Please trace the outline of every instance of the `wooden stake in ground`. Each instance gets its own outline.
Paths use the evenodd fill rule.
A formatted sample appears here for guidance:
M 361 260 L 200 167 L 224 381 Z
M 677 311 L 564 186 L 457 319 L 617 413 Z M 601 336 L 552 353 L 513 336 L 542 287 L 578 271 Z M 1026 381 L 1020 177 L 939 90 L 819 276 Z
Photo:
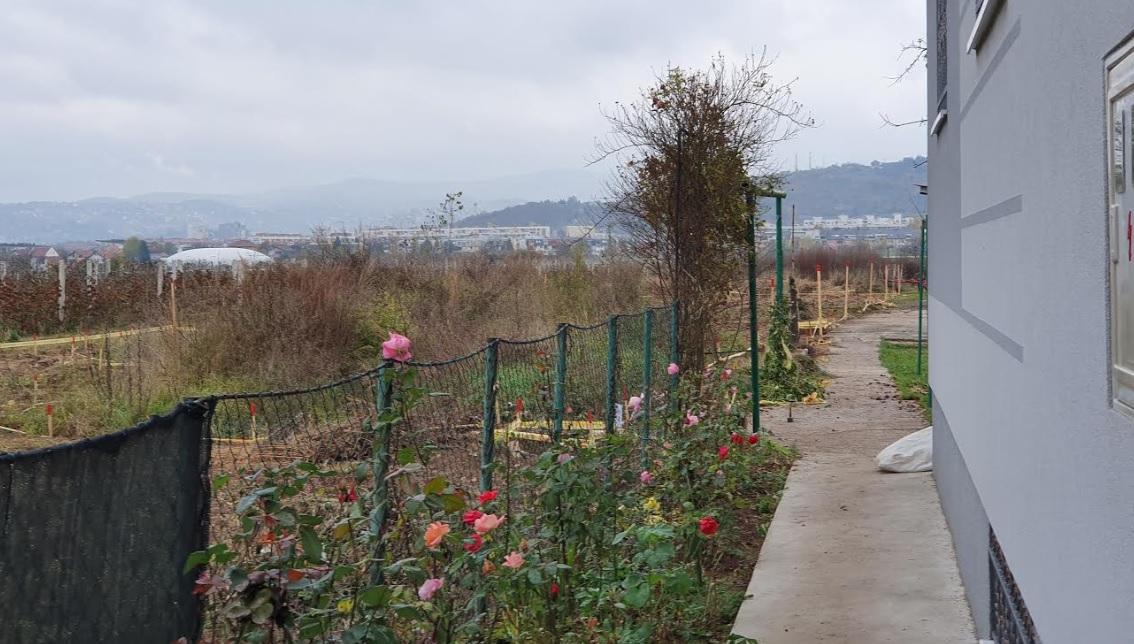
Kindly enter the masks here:
M 251 429 L 252 437 L 253 441 L 257 440 L 257 408 L 255 402 L 249 401 L 249 409 L 251 417 Z
M 890 266 L 888 264 L 884 265 L 883 278 L 883 291 L 882 298 L 883 302 L 888 301 L 889 293 Z
M 823 334 L 823 310 L 822 287 L 822 266 L 818 264 L 816 265 L 817 287 L 817 309 L 818 313 L 816 321 L 819 335 L 821 338 Z
M 845 263 L 844 296 L 844 312 L 842 318 L 845 321 L 849 316 L 849 297 L 850 293 L 849 270 L 849 262 Z
M 164 282 L 164 263 L 160 261 L 156 265 L 157 289 L 156 291 L 159 304 L 163 294 Z
M 899 264 L 897 267 L 897 278 L 896 291 L 897 295 L 901 295 L 902 288 L 903 274 L 903 265 Z
M 47 420 L 47 432 L 49 437 L 54 437 L 53 410 L 53 405 L 49 403 L 45 405 L 45 409 Z
M 873 301 L 873 294 L 874 272 L 875 269 L 874 262 L 870 262 L 870 266 L 869 281 L 868 296 L 867 300 L 868 304 Z
M 170 289 L 170 297 L 171 317 L 172 325 L 175 330 L 178 328 L 177 303 L 176 294 L 176 271 L 171 272 Z

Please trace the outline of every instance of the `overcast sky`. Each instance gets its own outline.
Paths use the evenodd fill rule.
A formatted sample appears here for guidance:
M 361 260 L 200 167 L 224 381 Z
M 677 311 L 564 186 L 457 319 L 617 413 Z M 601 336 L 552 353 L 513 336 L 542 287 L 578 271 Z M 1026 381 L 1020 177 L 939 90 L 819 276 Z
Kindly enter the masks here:
M 360 176 L 396 180 L 479 179 L 547 170 L 582 168 L 594 151 L 594 140 L 607 131 L 599 108 L 631 98 L 668 64 L 703 66 L 718 52 L 735 61 L 766 46 L 778 59 L 773 71 L 780 80 L 797 79 L 795 96 L 810 109 L 819 124 L 776 152 L 785 169 L 838 162 L 888 160 L 924 153 L 924 129 L 881 127 L 880 111 L 907 120 L 924 114 L 924 68 L 896 87 L 887 78 L 900 71 L 899 46 L 924 32 L 923 0 L 744 0 L 693 2 L 689 0 L 476 0 L 419 2 L 384 0 L 71 0 L 4 0 L 0 5 L 0 201 L 67 200 L 99 195 L 124 196 L 152 191 L 241 192 L 319 183 Z

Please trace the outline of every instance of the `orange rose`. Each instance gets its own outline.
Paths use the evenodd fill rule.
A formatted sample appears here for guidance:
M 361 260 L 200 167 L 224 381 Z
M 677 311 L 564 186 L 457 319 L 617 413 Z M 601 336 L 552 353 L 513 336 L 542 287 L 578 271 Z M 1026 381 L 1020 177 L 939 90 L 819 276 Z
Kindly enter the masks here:
M 447 523 L 441 522 L 432 522 L 427 528 L 424 535 L 424 540 L 427 547 L 431 549 L 436 549 L 442 542 L 444 538 L 450 531 L 450 527 Z

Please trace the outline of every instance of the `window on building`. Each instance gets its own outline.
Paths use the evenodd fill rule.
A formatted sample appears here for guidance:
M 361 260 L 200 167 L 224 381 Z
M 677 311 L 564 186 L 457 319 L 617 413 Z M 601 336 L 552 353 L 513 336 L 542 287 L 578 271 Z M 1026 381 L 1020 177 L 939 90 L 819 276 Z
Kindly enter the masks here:
M 1111 336 L 1111 390 L 1115 408 L 1134 416 L 1134 174 L 1130 165 L 1134 158 L 1134 43 L 1129 43 L 1107 59 L 1107 149 L 1111 245 L 1110 262 Z
M 936 70 L 938 111 L 945 110 L 947 88 L 948 68 L 948 29 L 947 0 L 937 0 L 936 5 Z

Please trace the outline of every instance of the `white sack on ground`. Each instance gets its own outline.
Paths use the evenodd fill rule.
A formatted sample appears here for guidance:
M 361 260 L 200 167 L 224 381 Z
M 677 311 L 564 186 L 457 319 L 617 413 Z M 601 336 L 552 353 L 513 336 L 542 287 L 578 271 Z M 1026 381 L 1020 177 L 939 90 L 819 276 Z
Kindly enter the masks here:
M 878 453 L 875 459 L 876 464 L 880 471 L 901 473 L 924 472 L 932 470 L 932 425 L 921 430 L 911 433 L 888 446 Z

